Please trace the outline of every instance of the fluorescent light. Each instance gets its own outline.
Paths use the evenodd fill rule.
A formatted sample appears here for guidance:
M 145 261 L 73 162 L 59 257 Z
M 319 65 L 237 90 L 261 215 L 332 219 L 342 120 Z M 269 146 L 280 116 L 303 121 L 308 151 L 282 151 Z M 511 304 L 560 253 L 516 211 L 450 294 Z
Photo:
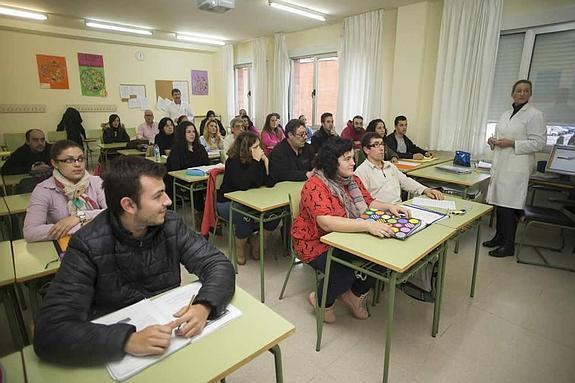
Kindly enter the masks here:
M 89 21 L 86 20 L 85 25 L 89 27 L 100 29 L 110 30 L 122 32 L 131 33 L 142 35 L 153 35 L 152 31 L 148 30 L 142 29 L 131 28 L 119 25 L 105 24 L 97 22 Z
M 203 37 L 185 34 L 178 33 L 177 35 L 176 33 L 176 39 L 184 41 L 194 42 L 197 43 L 214 45 L 218 45 L 222 46 L 226 44 L 224 41 L 207 38 Z
M 5 15 L 25 18 L 37 20 L 47 20 L 47 16 L 45 14 L 18 9 L 12 8 L 8 8 L 1 6 L 0 7 L 0 14 Z
M 317 20 L 322 21 L 326 21 L 326 18 L 322 15 L 291 6 L 276 2 L 270 1 L 269 4 L 271 7 L 285 11 L 303 16 Z

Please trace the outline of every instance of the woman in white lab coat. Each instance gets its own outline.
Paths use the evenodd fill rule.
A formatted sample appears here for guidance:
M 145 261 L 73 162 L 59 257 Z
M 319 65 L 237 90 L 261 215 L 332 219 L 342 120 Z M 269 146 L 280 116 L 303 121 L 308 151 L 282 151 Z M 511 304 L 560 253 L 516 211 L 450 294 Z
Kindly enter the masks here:
M 488 254 L 495 257 L 514 256 L 515 236 L 519 214 L 524 207 L 528 188 L 529 177 L 533 170 L 535 162 L 535 153 L 543 149 L 546 142 L 546 127 L 542 112 L 527 104 L 532 94 L 532 83 L 527 80 L 519 80 L 514 84 L 511 95 L 514 101 L 511 109 L 503 113 L 496 127 L 495 136 L 488 139 L 488 143 L 494 152 L 491 173 L 491 177 L 487 197 L 487 202 L 497 207 L 497 230 L 495 236 L 482 244 L 487 247 L 496 247 Z

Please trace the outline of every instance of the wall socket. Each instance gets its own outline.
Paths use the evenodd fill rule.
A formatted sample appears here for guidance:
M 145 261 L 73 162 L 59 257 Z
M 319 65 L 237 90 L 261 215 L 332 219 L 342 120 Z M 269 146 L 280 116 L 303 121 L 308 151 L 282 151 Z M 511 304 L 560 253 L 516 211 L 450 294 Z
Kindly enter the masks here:
M 42 104 L 0 104 L 0 113 L 46 113 L 46 105 Z
M 66 108 L 71 107 L 76 109 L 80 112 L 116 112 L 117 110 L 117 106 L 115 105 L 99 104 L 69 104 L 65 106 L 68 107 Z

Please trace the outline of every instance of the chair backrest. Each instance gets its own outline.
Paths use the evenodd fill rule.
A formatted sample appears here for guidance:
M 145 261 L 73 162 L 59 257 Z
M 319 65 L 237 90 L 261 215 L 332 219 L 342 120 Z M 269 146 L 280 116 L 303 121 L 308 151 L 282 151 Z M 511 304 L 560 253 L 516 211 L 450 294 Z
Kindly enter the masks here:
M 291 218 L 292 222 L 293 222 L 299 213 L 300 205 L 301 195 L 298 191 L 298 193 L 289 193 L 288 195 L 289 199 L 289 203 Z
M 53 143 L 62 140 L 66 140 L 67 138 L 67 133 L 64 131 L 48 131 L 47 134 L 47 138 L 48 142 Z
M 100 128 L 98 129 L 87 129 L 86 132 L 86 138 L 91 139 L 101 139 L 102 135 L 102 129 Z
M 14 151 L 25 143 L 26 138 L 25 137 L 25 133 L 4 133 L 3 137 L 4 139 L 4 143 L 7 149 L 7 150 L 12 152 Z

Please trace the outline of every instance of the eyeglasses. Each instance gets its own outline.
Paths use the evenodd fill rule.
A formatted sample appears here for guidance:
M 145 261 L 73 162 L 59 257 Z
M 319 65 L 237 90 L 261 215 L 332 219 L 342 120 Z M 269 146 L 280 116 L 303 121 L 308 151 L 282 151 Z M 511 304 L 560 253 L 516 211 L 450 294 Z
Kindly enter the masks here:
M 382 142 L 376 142 L 374 143 L 366 146 L 369 148 L 377 148 L 382 146 L 385 144 Z
M 305 138 L 307 137 L 307 133 L 305 132 L 298 134 L 294 133 L 294 136 L 301 138 Z
M 76 158 L 70 157 L 63 159 L 56 159 L 57 162 L 69 164 L 73 164 L 77 162 L 80 163 L 84 163 L 85 161 L 85 157 L 83 156 L 81 156 Z

